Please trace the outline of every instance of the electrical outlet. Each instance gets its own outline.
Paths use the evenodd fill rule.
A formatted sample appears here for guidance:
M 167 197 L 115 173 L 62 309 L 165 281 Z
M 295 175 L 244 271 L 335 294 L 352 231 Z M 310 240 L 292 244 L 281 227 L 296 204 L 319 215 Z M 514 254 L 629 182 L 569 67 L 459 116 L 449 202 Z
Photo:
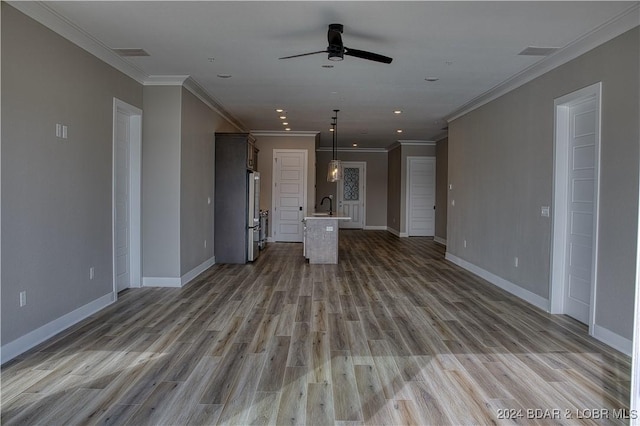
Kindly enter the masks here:
M 61 136 L 62 138 L 62 125 L 58 123 L 56 123 L 56 137 L 60 138 Z
M 455 206 L 455 200 L 452 200 L 451 203 L 452 206 Z
M 95 269 L 93 266 L 89 268 L 89 279 L 92 280 L 94 279 L 95 275 Z
M 26 291 L 21 291 L 19 294 L 19 299 L 20 307 L 22 307 L 26 305 L 27 303 L 26 295 Z
M 548 206 L 542 206 L 541 209 L 541 216 L 544 217 L 549 217 L 550 213 L 550 207 Z
M 463 242 L 463 247 L 466 248 L 467 247 L 467 243 L 466 238 Z
M 514 266 L 517 268 L 519 265 L 519 258 L 516 256 L 514 259 Z
M 207 246 L 207 240 L 204 240 L 204 247 L 206 250 Z
M 62 125 L 62 137 L 63 139 L 67 139 L 67 127 L 66 125 Z

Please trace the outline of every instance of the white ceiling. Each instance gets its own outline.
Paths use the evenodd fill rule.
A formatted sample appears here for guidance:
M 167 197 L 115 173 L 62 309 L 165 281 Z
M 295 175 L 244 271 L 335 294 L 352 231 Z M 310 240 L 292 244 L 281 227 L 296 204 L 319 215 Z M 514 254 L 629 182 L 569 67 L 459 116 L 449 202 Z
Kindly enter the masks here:
M 150 57 L 133 57 L 125 59 L 145 75 L 190 75 L 210 96 L 247 129 L 277 131 L 285 129 L 274 108 L 285 108 L 292 132 L 321 131 L 321 145 L 331 146 L 330 124 L 334 109 L 339 109 L 339 146 L 385 147 L 397 140 L 435 140 L 445 133 L 446 118 L 467 104 L 545 58 L 517 55 L 528 46 L 566 48 L 639 2 L 588 1 L 584 2 L 368 2 L 291 1 L 173 2 L 169 1 L 115 2 L 72 1 L 45 3 L 74 26 L 109 48 L 143 48 Z M 379 53 L 394 58 L 388 65 L 350 57 L 340 62 L 328 62 L 326 54 L 283 60 L 278 57 L 326 49 L 327 27 L 331 22 L 344 24 L 344 46 Z M 439 78 L 436 82 L 425 82 L 426 77 Z M 230 74 L 232 78 L 218 78 L 217 74 Z M 392 112 L 397 109 L 403 110 L 400 116 Z

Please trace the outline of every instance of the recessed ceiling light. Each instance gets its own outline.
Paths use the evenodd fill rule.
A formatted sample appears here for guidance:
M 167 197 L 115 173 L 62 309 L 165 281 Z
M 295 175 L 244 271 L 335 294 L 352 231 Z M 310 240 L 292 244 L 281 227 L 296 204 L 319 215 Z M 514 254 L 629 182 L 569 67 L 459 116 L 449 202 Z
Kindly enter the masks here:
M 284 125 L 288 125 L 290 123 L 286 122 L 281 123 Z
M 280 108 L 279 108 L 274 110 L 277 111 L 275 112 L 282 113 L 284 110 Z
M 359 145 L 357 143 L 353 143 L 352 145 L 353 147 L 357 147 Z
M 290 131 L 292 129 L 288 128 L 285 128 L 286 131 Z
M 231 78 L 233 76 L 229 74 L 217 74 L 217 77 L 225 79 Z
M 404 131 L 401 129 L 396 130 L 397 133 L 401 133 Z
M 334 131 L 334 128 L 330 128 L 329 131 L 332 132 Z
M 394 110 L 394 114 L 400 114 L 403 112 L 400 110 Z
M 434 82 L 439 80 L 439 78 L 433 77 L 429 77 L 425 78 L 425 81 L 430 82 Z
M 279 118 L 284 120 L 284 119 L 288 118 L 284 115 L 281 115 Z

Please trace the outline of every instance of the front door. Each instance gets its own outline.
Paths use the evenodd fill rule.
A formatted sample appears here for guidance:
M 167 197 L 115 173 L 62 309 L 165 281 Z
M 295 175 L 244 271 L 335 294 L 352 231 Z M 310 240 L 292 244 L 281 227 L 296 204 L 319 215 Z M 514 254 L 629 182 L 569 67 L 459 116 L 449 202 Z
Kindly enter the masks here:
M 343 172 L 343 180 L 338 182 L 337 193 L 338 200 L 337 213 L 352 218 L 349 220 L 340 220 L 339 223 L 340 228 L 362 229 L 365 224 L 365 197 L 366 163 L 362 162 L 342 162 Z
M 288 242 L 303 242 L 303 226 L 302 221 L 304 217 L 306 208 L 306 174 L 307 150 L 274 150 L 273 177 L 273 197 L 272 202 L 274 206 L 272 216 L 273 241 Z

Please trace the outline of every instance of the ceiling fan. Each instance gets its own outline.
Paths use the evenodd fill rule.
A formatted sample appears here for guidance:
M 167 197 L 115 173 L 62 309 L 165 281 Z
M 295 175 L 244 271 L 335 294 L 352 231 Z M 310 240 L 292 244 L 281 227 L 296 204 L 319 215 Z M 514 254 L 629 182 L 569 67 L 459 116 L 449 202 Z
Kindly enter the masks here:
M 356 57 L 369 60 L 388 64 L 392 62 L 392 58 L 371 52 L 349 48 L 343 45 L 341 35 L 343 32 L 343 24 L 330 24 L 328 27 L 328 32 L 327 36 L 329 45 L 326 50 L 312 52 L 289 56 L 278 58 L 281 59 L 286 59 L 311 55 L 322 53 L 328 53 L 328 60 L 341 61 L 344 55 Z

